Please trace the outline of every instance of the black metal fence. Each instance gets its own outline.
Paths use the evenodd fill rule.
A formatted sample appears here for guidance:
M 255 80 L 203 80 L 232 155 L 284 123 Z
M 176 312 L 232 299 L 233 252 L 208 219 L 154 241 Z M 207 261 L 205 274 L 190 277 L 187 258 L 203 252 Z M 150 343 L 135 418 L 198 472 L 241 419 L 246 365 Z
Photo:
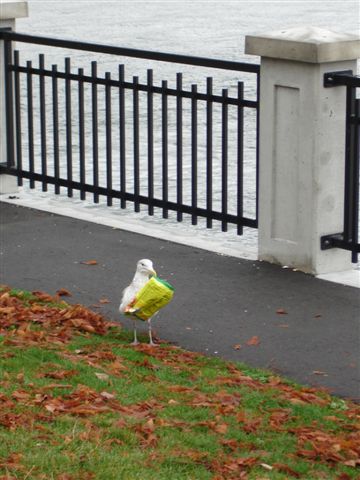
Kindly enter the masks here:
M 126 208 L 128 202 L 132 202 L 137 213 L 146 204 L 149 215 L 153 215 L 155 207 L 161 209 L 163 218 L 167 218 L 170 211 L 175 211 L 178 222 L 183 220 L 183 214 L 190 214 L 192 224 L 196 224 L 199 216 L 206 218 L 206 227 L 211 228 L 214 220 L 221 222 L 221 229 L 226 232 L 228 224 L 235 224 L 241 236 L 244 226 L 257 228 L 258 151 L 259 65 L 115 47 L 27 35 L 1 30 L 0 37 L 5 47 L 7 164 L 0 166 L 0 172 L 16 175 L 20 186 L 28 178 L 31 189 L 40 181 L 43 192 L 52 184 L 57 195 L 63 187 L 70 198 L 77 189 L 82 200 L 89 191 L 97 203 L 100 196 L 106 196 L 108 206 L 113 204 L 113 199 L 119 199 L 121 208 Z M 116 77 L 109 72 L 99 76 L 97 61 L 92 61 L 90 71 L 85 73 L 84 68 L 72 69 L 70 57 L 66 57 L 64 69 L 60 70 L 56 64 L 46 68 L 44 55 L 40 53 L 37 67 L 29 60 L 21 64 L 19 52 L 11 47 L 15 41 L 19 43 L 35 44 L 91 52 L 217 69 L 223 69 L 235 72 L 230 94 L 226 87 L 216 94 L 212 77 L 208 77 L 202 92 L 195 83 L 187 88 L 183 86 L 183 73 L 176 73 L 176 81 L 172 87 L 166 79 L 155 84 L 152 69 L 148 69 L 145 82 L 134 75 L 131 81 L 125 79 L 125 65 L 119 65 Z M 244 112 L 250 112 L 255 126 L 253 143 L 254 163 L 254 216 L 244 215 Z M 253 99 L 244 99 L 244 83 L 236 79 L 243 73 L 254 75 L 255 95 Z M 214 182 L 218 191 L 217 208 L 214 207 Z M 38 146 L 34 144 L 34 129 L 38 131 Z M 188 196 L 184 194 L 184 182 L 190 185 Z M 184 163 L 185 149 L 188 153 L 189 165 Z M 199 190 L 199 173 L 205 186 Z M 229 182 L 234 187 L 229 200 Z M 145 169 L 146 185 L 140 174 Z M 172 102 L 171 113 L 168 102 Z
M 331 72 L 324 75 L 324 87 L 346 86 L 346 147 L 345 160 L 344 197 L 344 220 L 342 232 L 324 236 L 321 239 L 321 248 L 324 250 L 332 248 L 340 248 L 352 251 L 352 263 L 358 262 L 358 253 L 360 252 L 359 235 L 359 185 L 360 129 L 360 99 L 356 97 L 356 89 L 360 87 L 360 77 L 354 76 L 351 71 L 344 71 L 342 72 Z

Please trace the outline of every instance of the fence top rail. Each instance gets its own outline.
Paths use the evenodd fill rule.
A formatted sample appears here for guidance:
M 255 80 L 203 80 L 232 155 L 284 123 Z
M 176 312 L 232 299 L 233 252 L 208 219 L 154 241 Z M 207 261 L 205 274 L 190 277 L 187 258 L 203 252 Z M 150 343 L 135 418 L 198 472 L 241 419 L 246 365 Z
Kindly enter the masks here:
M 256 64 L 223 60 L 169 53 L 159 52 L 129 48 L 85 42 L 54 38 L 51 37 L 37 36 L 15 32 L 8 29 L 0 29 L 0 40 L 13 40 L 19 42 L 36 44 L 85 51 L 146 59 L 160 61 L 183 64 L 212 68 L 239 71 L 260 74 L 260 65 Z

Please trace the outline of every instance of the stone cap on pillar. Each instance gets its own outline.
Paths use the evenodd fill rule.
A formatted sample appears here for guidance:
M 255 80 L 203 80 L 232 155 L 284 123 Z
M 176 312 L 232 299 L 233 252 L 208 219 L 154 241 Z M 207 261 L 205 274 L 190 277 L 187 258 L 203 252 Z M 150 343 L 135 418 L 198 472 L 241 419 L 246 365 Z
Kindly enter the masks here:
M 28 5 L 27 1 L 9 1 L 0 3 L 0 20 L 10 20 L 12 19 L 28 17 Z
M 245 39 L 245 53 L 265 57 L 290 60 L 311 63 L 323 63 L 347 60 L 352 60 L 360 58 L 360 36 L 354 34 L 338 33 L 316 27 L 305 26 L 279 30 L 278 31 L 255 35 L 248 35 Z

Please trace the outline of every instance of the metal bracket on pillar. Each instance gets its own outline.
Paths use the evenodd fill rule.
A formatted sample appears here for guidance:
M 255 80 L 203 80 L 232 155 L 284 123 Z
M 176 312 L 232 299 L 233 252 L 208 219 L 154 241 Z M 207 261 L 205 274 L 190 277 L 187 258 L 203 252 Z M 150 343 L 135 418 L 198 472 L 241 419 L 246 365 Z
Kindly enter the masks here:
M 357 78 L 357 77 L 353 75 L 353 70 L 343 70 L 345 71 L 328 72 L 324 74 L 324 87 L 327 88 L 333 87 L 340 86 L 352 85 Z M 359 80 L 359 86 L 360 84 L 360 77 Z
M 341 233 L 338 234 L 334 234 L 322 236 L 320 240 L 321 250 L 327 250 L 333 248 L 340 246 L 338 245 L 343 243 L 344 235 Z

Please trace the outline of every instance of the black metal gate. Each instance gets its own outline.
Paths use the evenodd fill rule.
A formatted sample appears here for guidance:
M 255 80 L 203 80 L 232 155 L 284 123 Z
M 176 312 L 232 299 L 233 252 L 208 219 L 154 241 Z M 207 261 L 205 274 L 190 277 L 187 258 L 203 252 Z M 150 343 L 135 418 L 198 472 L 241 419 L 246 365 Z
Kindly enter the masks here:
M 119 199 L 121 208 L 126 208 L 128 202 L 132 202 L 137 213 L 141 205 L 147 205 L 149 215 L 154 215 L 154 208 L 162 209 L 162 217 L 167 218 L 170 211 L 175 211 L 178 222 L 183 220 L 183 214 L 190 214 L 192 224 L 196 224 L 199 217 L 204 217 L 208 228 L 212 227 L 213 220 L 220 221 L 222 230 L 226 232 L 228 224 L 235 224 L 239 235 L 243 233 L 243 226 L 257 228 L 258 151 L 259 65 L 155 52 L 33 36 L 2 30 L 0 36 L 5 48 L 7 163 L 0 166 L 0 172 L 17 176 L 20 186 L 28 178 L 31 189 L 40 181 L 44 192 L 52 184 L 57 195 L 63 187 L 71 198 L 74 190 L 80 190 L 80 199 L 85 199 L 87 191 L 92 193 L 94 202 L 99 202 L 99 196 L 105 196 L 110 207 L 115 199 Z M 64 69 L 60 70 L 57 65 L 46 67 L 44 54 L 40 54 L 37 67 L 29 60 L 21 64 L 19 51 L 12 51 L 12 45 L 15 41 L 22 44 L 32 44 L 113 55 L 217 69 L 223 69 L 235 72 L 230 94 L 228 88 L 222 88 L 220 93 L 215 93 L 212 76 L 207 78 L 202 92 L 195 83 L 186 89 L 183 85 L 183 73 L 177 73 L 174 87 L 165 80 L 155 84 L 152 69 L 148 69 L 145 82 L 135 74 L 130 81 L 125 79 L 125 65 L 119 65 L 116 79 L 109 71 L 102 76 L 98 74 L 98 61 L 92 61 L 88 74 L 82 68 L 72 69 L 70 57 L 66 57 Z M 251 111 L 255 127 L 254 155 L 254 213 L 252 217 L 244 215 L 244 114 Z M 239 72 L 255 75 L 254 99 L 244 99 L 244 83 L 237 79 Z M 229 182 L 236 185 L 234 197 L 236 204 L 229 210 Z M 214 181 L 218 186 L 219 197 L 214 208 Z M 203 175 L 204 187 L 199 190 L 199 172 Z M 188 151 L 189 165 L 184 164 L 184 150 Z M 146 185 L 139 174 L 146 168 Z M 191 185 L 185 199 L 184 182 Z M 170 155 L 175 167 L 169 172 Z M 169 139 L 171 135 L 173 150 L 169 153 Z M 146 147 L 140 152 L 141 140 L 145 141 Z M 114 140 L 119 147 L 114 155 Z M 155 135 L 160 138 L 158 146 L 154 139 Z M 169 101 L 173 102 L 173 110 L 169 110 Z M 218 151 L 214 151 L 214 143 L 218 144 Z M 204 121 L 200 125 L 200 113 Z
M 346 142 L 344 190 L 344 219 L 342 232 L 324 236 L 321 239 L 321 248 L 324 250 L 332 248 L 340 248 L 352 251 L 352 263 L 358 262 L 358 253 L 360 252 L 359 235 L 359 168 L 360 146 L 359 138 L 360 134 L 360 99 L 356 97 L 356 89 L 360 87 L 360 78 L 353 75 L 352 71 L 343 71 L 326 73 L 324 77 L 324 87 L 346 86 Z

